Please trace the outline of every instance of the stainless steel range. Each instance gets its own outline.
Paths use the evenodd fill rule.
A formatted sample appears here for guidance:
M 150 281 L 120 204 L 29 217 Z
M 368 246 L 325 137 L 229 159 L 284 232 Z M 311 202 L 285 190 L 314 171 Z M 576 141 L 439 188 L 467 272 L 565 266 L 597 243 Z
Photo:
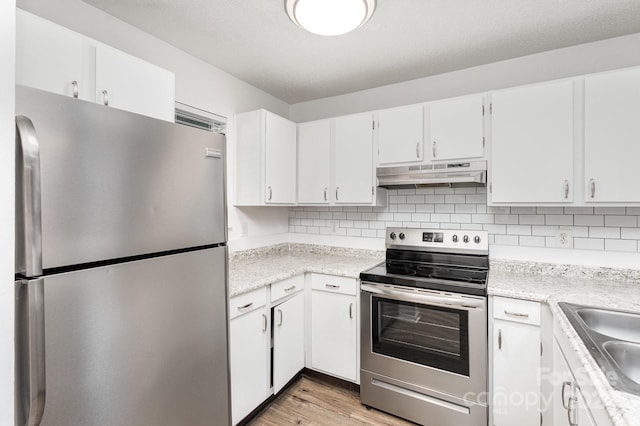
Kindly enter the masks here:
M 455 425 L 487 425 L 487 308 L 486 287 L 489 269 L 487 231 L 388 228 L 386 240 L 386 262 L 361 273 L 361 403 L 418 423 L 436 426 Z

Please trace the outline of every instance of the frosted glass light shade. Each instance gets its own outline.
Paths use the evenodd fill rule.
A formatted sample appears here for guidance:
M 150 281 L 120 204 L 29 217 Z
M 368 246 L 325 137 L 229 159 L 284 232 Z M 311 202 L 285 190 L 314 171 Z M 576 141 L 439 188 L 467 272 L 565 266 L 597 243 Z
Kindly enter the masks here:
M 376 7 L 376 0 L 285 0 L 285 8 L 288 15 L 292 21 L 302 28 L 315 34 L 326 36 L 332 36 L 341 35 L 350 32 L 362 25 L 370 19 Z

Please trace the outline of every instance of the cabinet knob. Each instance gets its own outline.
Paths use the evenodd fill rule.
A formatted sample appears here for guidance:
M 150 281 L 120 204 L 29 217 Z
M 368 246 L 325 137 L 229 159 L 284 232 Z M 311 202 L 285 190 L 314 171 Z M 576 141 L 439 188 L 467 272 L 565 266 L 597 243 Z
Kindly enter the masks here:
M 103 97 L 103 104 L 106 106 L 110 105 L 109 104 L 109 97 L 107 89 L 102 91 Z
M 79 92 L 78 83 L 75 79 L 71 84 L 72 84 L 72 93 L 73 97 L 77 99 L 79 95 Z

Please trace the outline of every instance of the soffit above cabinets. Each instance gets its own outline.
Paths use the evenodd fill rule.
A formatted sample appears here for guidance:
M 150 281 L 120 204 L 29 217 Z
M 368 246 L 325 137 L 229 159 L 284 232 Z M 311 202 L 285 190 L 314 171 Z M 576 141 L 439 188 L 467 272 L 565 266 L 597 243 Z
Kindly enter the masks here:
M 208 0 L 83 0 L 88 3 L 161 39 L 289 103 L 294 103 L 357 91 L 564 47 L 640 32 L 640 2 L 636 0 L 587 1 L 583 0 L 379 0 L 377 9 L 369 22 L 352 33 L 336 37 L 321 37 L 303 31 L 288 19 L 282 0 Z

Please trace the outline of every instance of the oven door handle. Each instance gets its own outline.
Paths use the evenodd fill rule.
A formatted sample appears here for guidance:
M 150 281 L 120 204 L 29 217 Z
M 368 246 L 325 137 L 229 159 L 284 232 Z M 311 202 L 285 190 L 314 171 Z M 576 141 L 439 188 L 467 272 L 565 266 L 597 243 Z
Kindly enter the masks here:
M 397 289 L 393 289 L 383 288 L 376 285 L 371 285 L 362 283 L 360 287 L 362 291 L 382 296 L 386 298 L 403 301 L 460 308 L 465 309 L 485 308 L 484 300 L 452 296 L 451 295 L 423 294 L 413 291 L 405 291 Z

